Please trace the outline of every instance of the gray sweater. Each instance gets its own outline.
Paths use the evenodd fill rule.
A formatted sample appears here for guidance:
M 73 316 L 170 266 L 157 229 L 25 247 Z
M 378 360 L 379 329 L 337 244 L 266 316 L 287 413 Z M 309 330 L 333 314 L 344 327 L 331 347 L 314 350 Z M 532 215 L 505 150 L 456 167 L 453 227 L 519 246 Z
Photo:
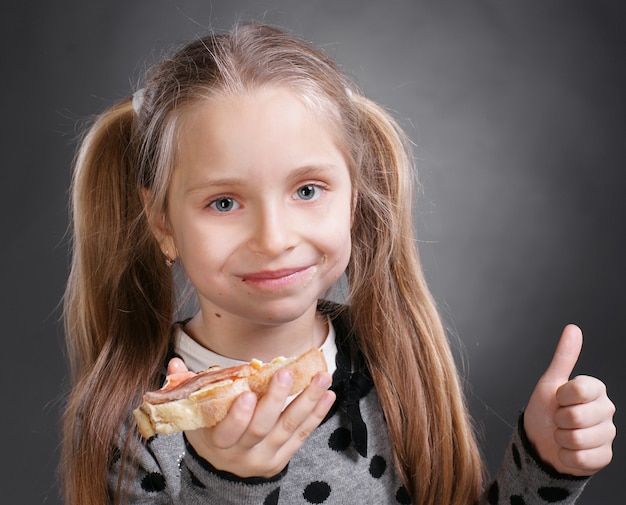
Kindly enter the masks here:
M 139 447 L 132 465 L 134 475 L 124 482 L 129 504 L 246 505 L 370 504 L 411 504 L 410 498 L 395 469 L 389 435 L 377 394 L 366 370 L 358 373 L 359 356 L 350 358 L 346 348 L 345 336 L 337 325 L 337 340 L 345 342 L 339 348 L 332 388 L 337 392 L 337 401 L 324 422 L 315 430 L 281 473 L 272 478 L 242 478 L 216 469 L 196 454 L 182 434 L 157 435 Z M 496 478 L 485 490 L 481 503 L 492 505 L 515 505 L 553 503 L 564 505 L 573 504 L 585 485 L 587 479 L 561 475 L 539 461 L 524 433 L 521 417 Z M 118 449 L 110 470 L 109 487 L 112 491 L 117 487 L 122 464 Z

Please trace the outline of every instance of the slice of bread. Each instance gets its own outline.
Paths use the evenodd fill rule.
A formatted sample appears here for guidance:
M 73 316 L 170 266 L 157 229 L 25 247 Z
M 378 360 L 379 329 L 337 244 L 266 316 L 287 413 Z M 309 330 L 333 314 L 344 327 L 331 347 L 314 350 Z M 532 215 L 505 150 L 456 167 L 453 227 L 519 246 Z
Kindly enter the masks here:
M 133 411 L 140 433 L 147 439 L 158 433 L 165 434 L 213 426 L 226 417 L 229 409 L 238 396 L 245 391 L 252 391 L 260 398 L 266 393 L 273 376 L 279 369 L 284 368 L 289 370 L 294 378 L 290 395 L 295 395 L 307 387 L 314 375 L 319 371 L 327 370 L 326 362 L 321 349 L 313 349 L 295 358 L 277 358 L 266 364 L 260 364 L 257 360 L 251 363 L 256 371 L 252 375 L 232 380 L 224 380 L 211 384 L 191 393 L 187 398 L 156 404 L 145 402 Z

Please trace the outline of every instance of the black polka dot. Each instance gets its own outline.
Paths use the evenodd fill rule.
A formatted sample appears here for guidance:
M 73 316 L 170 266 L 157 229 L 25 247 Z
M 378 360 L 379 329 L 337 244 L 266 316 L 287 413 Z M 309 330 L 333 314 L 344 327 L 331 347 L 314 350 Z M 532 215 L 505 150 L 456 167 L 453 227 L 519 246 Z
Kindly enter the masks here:
M 370 462 L 369 471 L 372 476 L 377 479 L 381 477 L 384 473 L 386 469 L 387 465 L 386 461 L 381 455 L 376 455 L 372 457 Z
M 543 487 L 538 489 L 538 493 L 542 499 L 549 503 L 555 503 L 564 500 L 569 497 L 570 493 L 565 489 L 557 487 Z
M 526 505 L 526 503 L 522 496 L 517 495 L 513 495 L 510 499 L 510 504 L 513 505 Z
M 196 476 L 196 475 L 191 472 L 189 472 L 190 474 L 190 479 L 193 485 L 200 488 L 204 488 L 206 487 Z
M 512 446 L 512 454 L 514 462 L 519 471 L 520 469 L 521 471 L 522 466 L 520 454 L 518 449 L 516 445 L 514 443 Z
M 342 427 L 338 428 L 330 435 L 328 443 L 329 447 L 333 450 L 337 452 L 345 451 L 350 445 L 351 441 L 351 434 L 350 430 L 346 428 Z
M 279 500 L 280 488 L 277 488 L 268 494 L 263 503 L 263 505 L 277 505 Z
M 497 480 L 495 481 L 494 481 L 490 487 L 488 493 L 488 497 L 487 495 L 489 505 L 497 505 L 499 501 L 499 488 Z
M 399 504 L 404 505 L 411 505 L 412 502 L 407 490 L 404 486 L 401 486 L 398 490 L 396 494 L 396 500 Z
M 321 481 L 315 481 L 307 485 L 303 493 L 304 498 L 308 503 L 317 504 L 323 503 L 330 495 L 331 489 L 328 483 Z
M 141 487 L 147 492 L 159 492 L 164 490 L 166 486 L 166 481 L 162 474 L 157 472 L 148 473 L 141 481 Z

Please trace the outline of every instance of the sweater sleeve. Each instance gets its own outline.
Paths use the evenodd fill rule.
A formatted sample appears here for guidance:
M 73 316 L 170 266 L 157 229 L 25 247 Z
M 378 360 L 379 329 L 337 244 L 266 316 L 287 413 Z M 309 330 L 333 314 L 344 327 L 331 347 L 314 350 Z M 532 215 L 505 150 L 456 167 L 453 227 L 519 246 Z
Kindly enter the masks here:
M 113 458 L 108 477 L 108 487 L 112 503 L 116 503 L 113 499 L 120 489 L 120 503 L 131 505 L 231 505 L 264 505 L 278 503 L 279 484 L 286 470 L 272 479 L 242 479 L 214 468 L 207 462 L 198 456 L 190 445 L 186 444 L 183 434 L 175 433 L 171 435 L 157 435 L 136 445 L 131 457 L 123 458 L 119 449 Z
M 481 505 L 517 505 L 546 504 L 571 505 L 576 502 L 589 478 L 566 475 L 559 473 L 540 459 L 525 432 L 523 426 L 523 414 L 522 414 L 495 479 L 485 491 L 481 501 Z
M 181 464 L 181 503 L 190 504 L 196 504 L 217 503 L 225 505 L 236 505 L 240 504 L 253 505 L 262 505 L 278 503 L 281 482 L 288 469 L 284 469 L 280 474 L 268 479 L 258 477 L 248 478 L 242 478 L 230 473 L 218 470 L 198 455 L 190 444 L 185 440 L 186 451 Z

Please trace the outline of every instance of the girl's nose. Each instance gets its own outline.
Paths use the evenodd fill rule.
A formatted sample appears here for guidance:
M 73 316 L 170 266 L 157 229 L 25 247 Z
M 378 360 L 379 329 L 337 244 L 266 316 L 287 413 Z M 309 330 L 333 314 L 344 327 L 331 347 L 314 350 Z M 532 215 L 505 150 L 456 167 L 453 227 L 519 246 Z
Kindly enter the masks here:
M 295 246 L 296 236 L 292 227 L 293 225 L 292 218 L 286 208 L 279 205 L 265 205 L 259 208 L 253 221 L 253 229 L 251 234 L 250 247 L 254 252 L 271 256 L 276 256 L 294 247 Z

